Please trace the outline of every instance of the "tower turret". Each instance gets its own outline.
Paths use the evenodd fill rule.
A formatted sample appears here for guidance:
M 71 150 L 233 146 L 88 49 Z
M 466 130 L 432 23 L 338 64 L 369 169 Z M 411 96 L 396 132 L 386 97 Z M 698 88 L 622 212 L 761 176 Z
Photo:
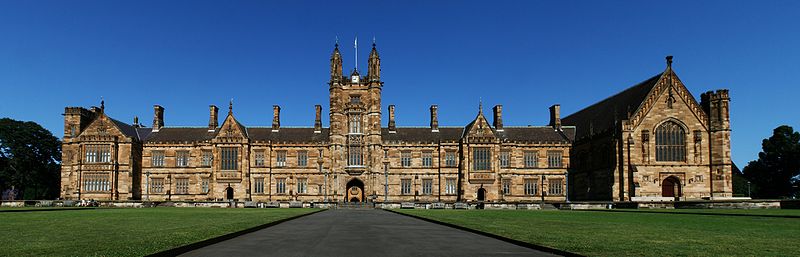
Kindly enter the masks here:
M 340 81 L 343 76 L 342 69 L 342 60 L 341 55 L 338 48 L 338 39 L 330 60 L 331 62 L 331 82 L 336 82 Z
M 379 81 L 380 79 L 380 58 L 377 51 L 375 41 L 373 40 L 372 48 L 368 61 L 368 72 L 367 77 L 368 81 Z

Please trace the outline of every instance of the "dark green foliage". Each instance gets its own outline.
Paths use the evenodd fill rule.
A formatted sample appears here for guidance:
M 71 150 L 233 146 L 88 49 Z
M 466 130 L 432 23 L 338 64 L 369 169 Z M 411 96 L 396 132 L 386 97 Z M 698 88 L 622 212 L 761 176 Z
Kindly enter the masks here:
M 60 139 L 53 136 L 50 132 L 34 122 L 23 122 L 3 117 L 0 121 L 0 191 L 4 191 L 13 187 L 18 190 L 17 199 L 54 199 L 59 196 L 60 180 L 61 145 Z
M 752 161 L 745 167 L 744 172 L 745 177 L 753 183 L 758 189 L 753 192 L 753 197 L 762 198 L 781 198 L 796 197 L 798 193 L 798 189 L 800 172 L 800 133 L 794 131 L 792 127 L 784 125 L 776 128 L 771 137 L 762 141 L 762 152 L 760 152 L 758 160 Z

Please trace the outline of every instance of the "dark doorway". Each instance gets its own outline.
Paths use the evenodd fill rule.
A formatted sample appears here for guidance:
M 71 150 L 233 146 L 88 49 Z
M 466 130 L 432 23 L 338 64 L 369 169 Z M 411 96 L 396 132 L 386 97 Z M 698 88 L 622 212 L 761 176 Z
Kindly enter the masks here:
M 674 197 L 676 198 L 681 197 L 681 186 L 680 182 L 678 178 L 674 176 L 670 176 L 665 179 L 662 183 L 662 196 L 665 197 Z
M 353 202 L 365 202 L 364 191 L 364 185 L 362 181 L 356 178 L 351 179 L 346 185 L 346 201 Z
M 483 188 L 479 188 L 477 194 L 478 205 L 475 207 L 478 209 L 483 209 L 484 207 L 484 203 L 486 196 L 486 190 Z
M 234 191 L 231 187 L 227 187 L 226 190 L 226 199 L 229 200 L 233 200 L 234 198 Z

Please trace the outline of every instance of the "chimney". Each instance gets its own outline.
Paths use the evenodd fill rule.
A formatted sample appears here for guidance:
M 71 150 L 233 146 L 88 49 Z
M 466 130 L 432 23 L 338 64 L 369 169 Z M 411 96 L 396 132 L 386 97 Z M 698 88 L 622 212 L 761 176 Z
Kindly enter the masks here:
M 314 133 L 321 133 L 322 126 L 321 117 L 321 105 L 315 105 L 315 114 L 316 116 L 314 126 Z
M 497 105 L 493 107 L 494 115 L 493 125 L 497 131 L 503 131 L 502 112 L 502 105 Z
M 164 118 L 163 120 L 164 113 L 164 109 L 162 106 L 158 105 L 154 105 L 154 114 L 153 127 L 152 131 L 154 132 L 158 132 L 164 125 Z
M 278 105 L 273 105 L 273 117 L 272 132 L 278 132 L 280 127 L 280 106 Z
M 210 118 L 208 126 L 208 132 L 215 132 L 217 127 L 218 127 L 218 109 L 219 108 L 214 105 L 210 105 L 209 107 L 210 111 Z
M 134 116 L 133 123 L 133 127 L 137 128 L 141 127 L 138 121 L 138 116 Z
M 557 130 L 561 130 L 560 108 L 560 104 L 555 104 L 549 108 L 550 110 L 550 121 L 549 126 L 551 126 L 555 129 Z
M 389 133 L 396 133 L 395 120 L 395 106 L 393 105 L 389 105 L 388 110 L 389 108 L 389 121 L 388 125 Z
M 431 105 L 430 110 L 431 117 L 430 124 L 432 132 L 439 132 L 438 127 L 438 105 Z

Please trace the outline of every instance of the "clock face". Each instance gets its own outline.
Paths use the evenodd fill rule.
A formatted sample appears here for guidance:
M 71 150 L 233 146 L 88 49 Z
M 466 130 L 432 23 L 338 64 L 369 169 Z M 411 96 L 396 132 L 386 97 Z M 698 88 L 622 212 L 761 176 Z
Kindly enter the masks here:
M 360 78 L 359 76 L 355 75 L 354 74 L 351 78 L 351 82 L 354 83 L 358 83 Z

